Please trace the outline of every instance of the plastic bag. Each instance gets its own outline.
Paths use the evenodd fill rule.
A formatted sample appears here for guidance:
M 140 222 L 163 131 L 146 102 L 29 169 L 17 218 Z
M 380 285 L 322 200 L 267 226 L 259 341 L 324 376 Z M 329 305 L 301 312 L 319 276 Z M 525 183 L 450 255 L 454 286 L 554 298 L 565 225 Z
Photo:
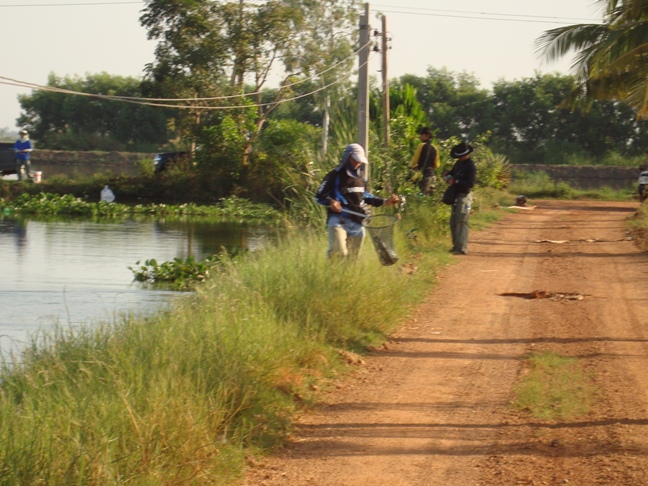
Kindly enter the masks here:
M 101 201 L 111 203 L 115 201 L 115 196 L 113 192 L 109 187 L 107 184 L 102 190 L 101 193 Z

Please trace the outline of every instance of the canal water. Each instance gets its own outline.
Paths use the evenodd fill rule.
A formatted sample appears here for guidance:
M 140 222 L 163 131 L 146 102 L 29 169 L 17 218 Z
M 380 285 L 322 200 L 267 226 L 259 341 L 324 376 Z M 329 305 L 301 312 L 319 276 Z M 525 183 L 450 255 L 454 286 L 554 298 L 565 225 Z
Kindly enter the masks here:
M 104 222 L 56 218 L 41 218 L 33 219 L 2 217 L 0 221 L 0 349 L 5 355 L 10 351 L 21 351 L 30 338 L 59 324 L 65 327 L 87 325 L 101 321 L 111 321 L 121 314 L 146 314 L 162 308 L 182 293 L 148 288 L 133 281 L 133 273 L 129 268 L 152 258 L 160 262 L 191 256 L 198 259 L 220 252 L 223 248 L 229 251 L 244 249 L 255 251 L 262 247 L 272 235 L 269 228 L 220 223 L 194 219 L 163 219 L 143 218 Z

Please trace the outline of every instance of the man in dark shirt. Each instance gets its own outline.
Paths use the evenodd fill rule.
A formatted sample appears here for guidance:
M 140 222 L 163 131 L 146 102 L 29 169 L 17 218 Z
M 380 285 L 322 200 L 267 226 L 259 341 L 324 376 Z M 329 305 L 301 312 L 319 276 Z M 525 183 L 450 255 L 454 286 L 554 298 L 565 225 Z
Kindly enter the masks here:
M 447 182 L 456 186 L 456 192 L 457 196 L 452 208 L 450 223 L 453 247 L 450 251 L 454 254 L 464 255 L 467 254 L 467 249 L 469 226 L 469 218 L 472 202 L 472 195 L 471 190 L 474 186 L 476 178 L 476 166 L 470 155 L 473 151 L 473 147 L 466 143 L 460 143 L 452 148 L 450 153 L 451 157 L 457 159 L 452 169 L 443 175 Z
M 412 161 L 412 169 L 420 171 L 421 177 L 419 187 L 423 195 L 429 195 L 435 187 L 436 181 L 435 169 L 439 168 L 439 156 L 438 151 L 435 146 L 431 143 L 432 134 L 429 128 L 424 127 L 419 132 L 421 142 L 418 146 Z

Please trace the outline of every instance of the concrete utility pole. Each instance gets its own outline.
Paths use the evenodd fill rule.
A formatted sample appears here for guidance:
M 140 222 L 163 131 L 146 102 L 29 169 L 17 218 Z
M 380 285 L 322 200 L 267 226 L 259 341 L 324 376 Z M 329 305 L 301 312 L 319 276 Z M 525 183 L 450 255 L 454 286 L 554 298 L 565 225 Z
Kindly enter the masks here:
M 382 15 L 382 70 L 383 92 L 383 117 L 384 147 L 388 148 L 390 144 L 390 106 L 389 91 L 388 68 L 388 59 L 387 54 L 388 48 L 387 21 L 386 16 Z
M 370 38 L 369 11 L 369 3 L 364 3 L 365 13 L 359 18 L 359 41 L 361 48 L 359 52 L 358 102 L 358 126 L 357 143 L 361 145 L 368 154 L 369 116 L 369 78 L 368 74 L 369 70 Z

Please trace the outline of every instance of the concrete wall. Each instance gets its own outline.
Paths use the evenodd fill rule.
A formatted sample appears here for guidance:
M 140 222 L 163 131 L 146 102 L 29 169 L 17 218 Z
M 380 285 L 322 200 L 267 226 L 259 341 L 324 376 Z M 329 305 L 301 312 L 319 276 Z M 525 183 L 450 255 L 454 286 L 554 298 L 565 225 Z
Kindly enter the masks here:
M 520 171 L 531 173 L 541 171 L 547 173 L 550 178 L 556 182 L 565 182 L 572 187 L 582 189 L 593 189 L 606 186 L 615 189 L 635 188 L 639 174 L 639 167 L 614 167 L 547 165 L 531 165 L 513 164 L 513 179 L 515 179 L 515 172 Z
M 35 149 L 31 156 L 32 171 L 41 171 L 43 179 L 59 174 L 70 177 L 81 176 L 90 176 L 97 173 L 104 173 L 109 171 L 114 174 L 125 175 L 138 175 L 139 167 L 142 162 L 153 166 L 153 154 L 117 152 L 75 152 L 44 150 Z
M 72 177 L 80 175 L 88 176 L 96 173 L 109 171 L 115 174 L 130 175 L 138 175 L 141 162 L 153 166 L 153 154 L 141 153 L 109 152 L 75 152 L 40 150 L 36 149 L 31 156 L 32 162 L 32 171 L 42 171 L 43 179 L 58 174 L 62 174 Z M 557 182 L 565 182 L 573 187 L 583 189 L 599 188 L 605 186 L 616 189 L 631 188 L 635 187 L 639 173 L 638 167 L 565 166 L 557 165 L 534 165 L 512 164 L 514 178 L 516 172 L 522 171 L 528 173 L 541 171 L 547 173 L 551 179 Z

